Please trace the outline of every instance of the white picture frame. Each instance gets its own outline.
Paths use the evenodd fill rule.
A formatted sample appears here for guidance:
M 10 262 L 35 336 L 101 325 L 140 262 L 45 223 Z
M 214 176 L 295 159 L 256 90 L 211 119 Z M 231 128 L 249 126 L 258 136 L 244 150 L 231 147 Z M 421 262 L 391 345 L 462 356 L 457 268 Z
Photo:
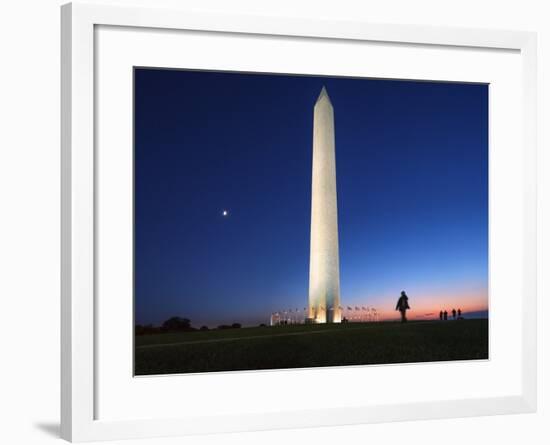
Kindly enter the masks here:
M 387 25 L 307 19 L 204 13 L 182 10 L 74 3 L 62 6 L 61 52 L 62 56 L 62 241 L 61 436 L 70 441 L 83 441 L 300 427 L 436 418 L 531 412 L 536 411 L 536 183 L 536 34 L 527 32 L 466 29 L 404 25 Z M 366 405 L 361 402 L 318 408 L 284 409 L 268 412 L 252 407 L 245 415 L 241 412 L 191 416 L 169 416 L 102 419 L 98 414 L 98 309 L 96 303 L 97 236 L 96 155 L 98 109 L 96 103 L 97 49 L 96 32 L 102 25 L 139 29 L 146 33 L 155 29 L 199 31 L 220 35 L 237 34 L 243 37 L 263 35 L 328 41 L 381 42 L 388 45 L 511 51 L 519 55 L 521 67 L 520 113 L 522 120 L 522 141 L 516 149 L 522 160 L 517 177 L 521 178 L 521 208 L 511 209 L 522 215 L 520 255 L 518 260 L 522 272 L 519 322 L 520 378 L 519 389 L 496 397 L 476 397 Z M 270 371 L 275 375 L 284 371 Z

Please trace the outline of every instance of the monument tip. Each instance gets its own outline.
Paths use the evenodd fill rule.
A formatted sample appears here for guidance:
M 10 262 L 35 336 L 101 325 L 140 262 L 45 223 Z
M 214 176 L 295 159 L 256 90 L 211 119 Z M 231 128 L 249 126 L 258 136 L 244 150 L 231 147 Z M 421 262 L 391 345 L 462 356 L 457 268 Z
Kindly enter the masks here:
M 316 103 L 320 101 L 322 98 L 326 98 L 327 99 L 329 103 L 331 103 L 330 98 L 327 91 L 325 86 L 323 86 L 321 91 L 317 99 Z

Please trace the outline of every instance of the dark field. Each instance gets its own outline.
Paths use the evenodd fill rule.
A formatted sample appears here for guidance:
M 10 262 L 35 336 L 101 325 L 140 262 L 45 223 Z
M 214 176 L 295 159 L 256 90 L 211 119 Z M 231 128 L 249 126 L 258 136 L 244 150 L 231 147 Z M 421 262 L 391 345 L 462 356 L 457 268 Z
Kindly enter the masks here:
M 488 319 L 451 321 L 422 321 L 403 324 L 392 322 L 370 323 L 355 323 L 335 325 L 296 325 L 160 334 L 136 336 L 135 363 L 135 375 L 205 372 L 355 365 L 458 360 L 488 359 Z

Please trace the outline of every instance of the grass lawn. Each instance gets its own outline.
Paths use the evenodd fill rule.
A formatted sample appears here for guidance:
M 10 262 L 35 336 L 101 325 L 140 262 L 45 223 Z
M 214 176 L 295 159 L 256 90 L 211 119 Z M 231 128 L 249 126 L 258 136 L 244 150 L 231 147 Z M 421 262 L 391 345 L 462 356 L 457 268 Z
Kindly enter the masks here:
M 135 375 L 225 371 L 374 364 L 481 359 L 488 359 L 488 319 L 451 321 L 422 321 L 403 324 L 394 322 L 337 324 L 333 325 L 296 325 L 158 334 L 135 336 Z

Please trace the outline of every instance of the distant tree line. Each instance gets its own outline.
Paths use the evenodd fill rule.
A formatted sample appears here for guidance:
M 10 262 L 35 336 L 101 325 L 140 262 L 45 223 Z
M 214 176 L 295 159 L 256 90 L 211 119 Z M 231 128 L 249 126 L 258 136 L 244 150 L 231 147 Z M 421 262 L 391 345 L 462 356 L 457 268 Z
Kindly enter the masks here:
M 212 329 L 204 325 L 199 328 L 193 327 L 190 319 L 182 317 L 174 316 L 166 320 L 159 326 L 155 326 L 151 324 L 144 325 L 136 324 L 135 329 L 135 335 L 144 335 L 161 333 L 178 332 L 207 331 Z M 214 329 L 222 330 L 229 329 L 237 329 L 242 327 L 240 323 L 234 323 L 230 324 L 223 324 Z

